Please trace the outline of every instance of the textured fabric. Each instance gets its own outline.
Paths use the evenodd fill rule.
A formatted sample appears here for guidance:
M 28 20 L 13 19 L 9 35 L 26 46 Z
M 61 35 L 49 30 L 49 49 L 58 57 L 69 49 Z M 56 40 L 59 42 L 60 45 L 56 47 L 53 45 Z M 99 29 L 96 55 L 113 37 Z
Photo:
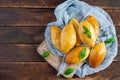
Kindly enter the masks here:
M 72 18 L 76 18 L 80 23 L 80 21 L 85 19 L 88 15 L 92 15 L 98 20 L 100 27 L 99 35 L 97 40 L 96 43 L 103 41 L 104 41 L 109 38 L 111 37 L 115 37 L 115 42 L 111 43 L 106 45 L 107 49 L 107 54 L 104 61 L 103 62 L 100 66 L 96 68 L 92 68 L 89 66 L 87 60 L 85 63 L 82 67 L 77 70 L 76 71 L 76 75 L 79 77 L 85 77 L 85 75 L 89 75 L 100 71 L 108 67 L 112 62 L 114 58 L 117 54 L 118 44 L 116 35 L 115 26 L 114 26 L 112 21 L 110 17 L 105 11 L 100 8 L 96 6 L 93 6 L 89 5 L 86 3 L 82 1 L 76 0 L 68 0 L 64 2 L 57 6 L 54 13 L 56 17 L 56 21 L 54 22 L 49 23 L 47 26 L 45 33 L 45 37 L 48 47 L 54 55 L 63 57 L 63 61 L 58 71 L 58 75 L 62 73 L 62 72 L 66 67 L 66 63 L 64 62 L 64 58 L 65 54 L 62 53 L 54 46 L 53 45 L 50 38 L 50 28 L 52 25 L 56 25 L 60 27 L 62 29 L 71 19 Z

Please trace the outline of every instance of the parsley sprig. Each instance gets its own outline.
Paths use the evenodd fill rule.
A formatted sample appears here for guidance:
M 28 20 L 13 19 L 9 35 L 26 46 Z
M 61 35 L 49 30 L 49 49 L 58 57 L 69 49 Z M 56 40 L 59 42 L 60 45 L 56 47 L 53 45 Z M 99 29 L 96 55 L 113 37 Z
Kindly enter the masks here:
M 80 59 L 83 59 L 86 55 L 86 48 L 82 49 L 82 51 L 80 53 Z
M 85 30 L 84 34 L 86 34 L 90 39 L 92 35 L 90 31 L 87 27 L 83 26 L 84 32 Z
M 68 68 L 64 73 L 64 75 L 68 75 L 72 73 L 74 70 L 74 68 Z
M 45 51 L 42 55 L 43 58 L 45 58 L 49 56 L 50 55 L 50 51 L 48 50 L 49 51 Z
M 104 41 L 106 43 L 104 44 L 108 44 L 111 43 L 115 41 L 115 38 L 113 37 L 109 38 L 108 40 Z

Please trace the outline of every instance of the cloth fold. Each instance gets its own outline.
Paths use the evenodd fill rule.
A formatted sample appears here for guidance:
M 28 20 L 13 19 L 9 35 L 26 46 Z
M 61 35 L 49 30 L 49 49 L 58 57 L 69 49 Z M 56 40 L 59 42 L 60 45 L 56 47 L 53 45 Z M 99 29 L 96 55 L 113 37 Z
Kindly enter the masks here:
M 45 31 L 45 39 L 47 43 L 47 45 L 50 50 L 54 55 L 63 57 L 63 59 L 64 61 L 64 58 L 65 54 L 64 54 L 57 49 L 52 43 L 50 37 L 50 28 L 52 25 L 56 25 L 60 27 L 62 29 L 72 18 L 76 18 L 79 22 L 82 20 L 84 20 L 87 16 L 92 15 L 98 20 L 100 27 L 99 35 L 97 40 L 96 43 L 103 41 L 105 41 L 105 40 L 110 38 L 111 37 L 115 37 L 115 42 L 114 42 L 110 44 L 106 45 L 107 49 L 107 54 L 104 61 L 103 62 L 99 67 L 95 68 L 91 68 L 88 63 L 87 61 L 81 68 L 80 68 L 76 71 L 76 75 L 79 77 L 85 77 L 85 75 L 89 75 L 100 71 L 108 67 L 112 62 L 115 56 L 117 55 L 118 45 L 116 34 L 115 27 L 113 24 L 113 23 L 108 13 L 106 12 L 102 9 L 96 6 L 93 6 L 89 5 L 85 2 L 77 0 L 68 0 L 64 2 L 57 6 L 54 12 L 54 13 L 56 17 L 56 21 L 54 22 L 50 22 L 47 26 L 46 30 Z M 63 62 L 60 67 L 58 71 L 58 75 L 59 74 L 62 72 L 61 69 L 65 69 L 66 67 L 63 65 L 67 64 L 63 61 Z

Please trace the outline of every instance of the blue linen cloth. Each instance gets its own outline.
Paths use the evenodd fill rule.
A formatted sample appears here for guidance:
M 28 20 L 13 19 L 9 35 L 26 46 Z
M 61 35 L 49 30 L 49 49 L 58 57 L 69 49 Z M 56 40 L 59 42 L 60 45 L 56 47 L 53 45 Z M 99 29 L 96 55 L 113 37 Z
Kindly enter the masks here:
M 108 67 L 112 62 L 115 56 L 117 55 L 118 45 L 116 34 L 115 27 L 108 13 L 107 13 L 102 9 L 96 6 L 93 6 L 89 5 L 85 2 L 77 0 L 68 0 L 64 2 L 57 6 L 54 12 L 54 13 L 56 17 L 56 21 L 54 22 L 50 22 L 47 26 L 45 33 L 45 39 L 49 49 L 50 49 L 50 50 L 54 55 L 63 57 L 63 61 L 59 68 L 57 76 L 58 75 L 59 75 L 63 72 L 66 67 L 66 63 L 64 61 L 65 54 L 64 54 L 57 49 L 52 43 L 50 37 L 50 28 L 52 25 L 56 25 L 60 27 L 62 29 L 71 19 L 72 18 L 76 18 L 80 23 L 80 21 L 85 19 L 88 15 L 92 15 L 98 20 L 100 27 L 99 35 L 97 40 L 96 43 L 103 41 L 105 41 L 105 40 L 110 38 L 111 37 L 115 37 L 115 42 L 111 43 L 106 45 L 107 50 L 107 54 L 104 60 L 100 66 L 96 68 L 91 68 L 88 63 L 88 61 L 86 61 L 84 65 L 81 68 L 77 69 L 75 74 L 79 77 L 81 78 L 86 76 L 84 75 L 89 75 L 100 71 Z

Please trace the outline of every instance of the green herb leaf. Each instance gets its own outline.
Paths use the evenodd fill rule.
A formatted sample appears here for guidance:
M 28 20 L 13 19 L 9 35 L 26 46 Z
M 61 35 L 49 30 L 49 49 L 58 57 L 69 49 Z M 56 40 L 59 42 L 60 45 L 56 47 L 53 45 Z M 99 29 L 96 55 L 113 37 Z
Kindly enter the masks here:
M 112 37 L 110 38 L 104 42 L 106 43 L 104 44 L 108 44 L 111 43 L 115 41 L 115 39 L 116 38 Z
M 72 73 L 74 70 L 74 68 L 68 68 L 64 73 L 64 75 L 68 75 Z
M 45 51 L 42 55 L 43 58 L 45 58 L 49 56 L 50 52 L 49 50 L 47 51 Z
M 90 39 L 92 35 L 90 31 L 87 27 L 83 26 L 84 32 L 85 30 L 84 34 L 86 34 Z
M 86 48 L 84 48 L 80 53 L 80 59 L 83 59 L 86 55 Z
M 87 27 L 83 26 L 84 31 L 85 30 L 84 34 L 85 33 L 89 32 L 89 29 Z
M 91 32 L 88 32 L 87 34 L 90 39 L 91 37 Z

